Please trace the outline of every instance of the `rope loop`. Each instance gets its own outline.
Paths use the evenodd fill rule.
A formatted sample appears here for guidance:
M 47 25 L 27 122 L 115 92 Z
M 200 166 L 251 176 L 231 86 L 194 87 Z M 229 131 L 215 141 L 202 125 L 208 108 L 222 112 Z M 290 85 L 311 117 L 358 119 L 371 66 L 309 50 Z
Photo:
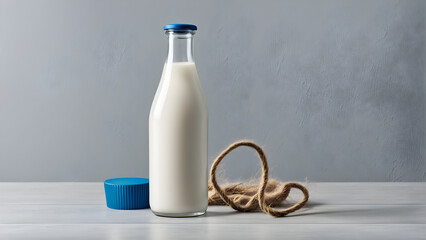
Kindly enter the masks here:
M 298 183 L 294 182 L 282 183 L 276 180 L 269 181 L 269 169 L 266 156 L 262 148 L 252 141 L 237 141 L 232 144 L 217 157 L 213 163 L 210 171 L 209 190 L 209 205 L 227 205 L 238 211 L 244 212 L 253 211 L 259 209 L 268 214 L 275 217 L 281 217 L 298 210 L 306 204 L 309 198 L 309 193 L 306 187 Z M 241 146 L 245 146 L 254 149 L 257 153 L 261 161 L 263 173 L 259 185 L 251 185 L 235 184 L 227 186 L 223 189 L 218 185 L 216 177 L 216 171 L 218 166 L 227 155 L 232 151 Z M 286 200 L 293 188 L 298 189 L 304 194 L 303 199 L 289 208 L 283 209 L 274 208 L 282 202 Z M 277 190 L 281 185 L 281 188 L 278 192 Z

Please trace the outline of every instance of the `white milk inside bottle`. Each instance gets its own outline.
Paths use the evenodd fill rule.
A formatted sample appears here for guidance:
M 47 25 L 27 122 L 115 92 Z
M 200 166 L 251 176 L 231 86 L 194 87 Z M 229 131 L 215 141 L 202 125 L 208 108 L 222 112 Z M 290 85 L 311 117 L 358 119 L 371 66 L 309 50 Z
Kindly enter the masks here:
M 208 194 L 207 183 L 208 179 L 207 168 L 207 148 L 208 114 L 206 103 L 201 87 L 193 58 L 193 37 L 197 26 L 185 24 L 171 24 L 163 26 L 169 39 L 169 48 L 168 55 L 157 91 L 152 104 L 149 119 L 149 178 L 150 190 L 149 194 L 151 210 L 157 215 L 164 216 L 178 217 L 197 216 L 205 213 L 208 203 Z

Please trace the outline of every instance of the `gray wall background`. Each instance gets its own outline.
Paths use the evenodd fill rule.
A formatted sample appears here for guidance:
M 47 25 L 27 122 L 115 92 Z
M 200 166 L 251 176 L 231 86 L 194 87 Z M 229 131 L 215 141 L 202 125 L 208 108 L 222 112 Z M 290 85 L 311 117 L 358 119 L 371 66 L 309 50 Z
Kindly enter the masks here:
M 199 30 L 195 37 L 195 52 L 197 67 L 209 108 L 209 164 L 227 145 L 238 139 L 251 139 L 263 146 L 269 158 L 272 177 L 285 180 L 334 181 L 426 181 L 426 101 L 425 70 L 426 64 L 425 1 L 175 1 L 171 0 L 151 1 L 16 1 L 0 0 L 0 181 L 101 181 L 107 178 L 129 176 L 148 177 L 148 112 L 160 78 L 168 44 L 161 25 L 181 22 L 198 24 Z M 249 178 L 258 174 L 260 165 L 255 153 L 241 148 L 224 160 L 222 176 L 235 180 Z

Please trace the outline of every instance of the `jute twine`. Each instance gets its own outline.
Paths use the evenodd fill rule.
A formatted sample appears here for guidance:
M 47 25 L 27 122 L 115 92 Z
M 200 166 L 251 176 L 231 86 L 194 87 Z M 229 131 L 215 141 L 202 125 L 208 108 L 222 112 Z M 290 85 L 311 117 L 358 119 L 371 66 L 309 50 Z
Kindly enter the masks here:
M 260 210 L 274 217 L 282 217 L 288 214 L 296 211 L 303 207 L 307 202 L 309 198 L 309 193 L 306 187 L 296 182 L 291 182 L 283 183 L 273 179 L 269 181 L 268 173 L 269 171 L 267 159 L 262 148 L 252 141 L 239 141 L 233 143 L 216 158 L 212 165 L 210 172 L 210 179 L 208 185 L 208 190 L 209 196 L 208 201 L 209 205 L 227 205 L 238 211 L 244 212 Z M 216 175 L 216 171 L 218 166 L 226 155 L 240 146 L 244 146 L 255 149 L 261 161 L 263 173 L 259 184 L 249 185 L 241 183 L 228 185 L 222 189 L 217 182 Z M 285 201 L 293 188 L 299 189 L 304 195 L 302 200 L 288 208 L 284 209 L 275 208 Z

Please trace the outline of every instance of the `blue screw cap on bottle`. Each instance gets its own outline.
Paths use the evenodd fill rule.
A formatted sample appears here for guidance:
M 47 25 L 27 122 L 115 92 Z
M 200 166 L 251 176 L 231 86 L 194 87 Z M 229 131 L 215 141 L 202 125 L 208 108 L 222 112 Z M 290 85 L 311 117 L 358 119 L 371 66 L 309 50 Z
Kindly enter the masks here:
M 197 30 L 197 26 L 196 25 L 188 24 L 167 24 L 169 25 L 164 25 L 163 29 L 166 30 L 172 29 L 177 30 Z
M 105 194 L 106 198 L 107 207 L 114 209 L 128 210 L 133 209 L 141 209 L 149 207 L 149 180 L 146 178 L 115 178 L 113 179 L 109 179 L 104 181 Z

